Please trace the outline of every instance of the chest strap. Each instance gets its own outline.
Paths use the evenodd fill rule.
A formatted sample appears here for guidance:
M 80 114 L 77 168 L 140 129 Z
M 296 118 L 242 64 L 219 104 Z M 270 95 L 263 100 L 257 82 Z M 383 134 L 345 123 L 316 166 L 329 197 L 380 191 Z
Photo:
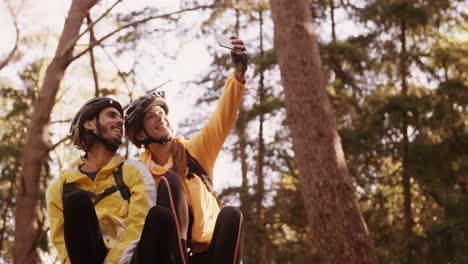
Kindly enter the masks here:
M 194 178 L 196 174 L 202 181 L 206 187 L 208 191 L 214 195 L 214 192 L 212 180 L 197 160 L 191 156 L 189 152 L 186 149 L 187 165 L 188 169 L 187 178 L 189 179 Z
M 63 189 L 63 194 L 62 192 L 63 197 L 72 192 L 79 191 L 85 192 L 93 201 L 95 207 L 101 200 L 117 191 L 119 191 L 123 199 L 124 199 L 130 202 L 131 193 L 129 189 L 125 184 L 123 180 L 122 170 L 123 164 L 122 162 L 118 167 L 117 171 L 113 174 L 114 180 L 116 184 L 115 185 L 104 190 L 102 193 L 96 194 L 92 192 L 80 189 L 81 188 L 76 187 L 74 183 L 68 183 L 64 184 Z

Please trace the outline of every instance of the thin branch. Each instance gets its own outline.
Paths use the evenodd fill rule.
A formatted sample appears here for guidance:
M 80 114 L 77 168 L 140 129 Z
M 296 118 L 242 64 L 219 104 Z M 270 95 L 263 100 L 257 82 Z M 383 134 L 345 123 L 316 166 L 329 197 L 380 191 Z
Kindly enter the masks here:
M 70 91 L 70 86 L 69 88 L 65 88 L 65 89 L 61 95 L 56 98 L 55 103 L 56 104 L 61 101 L 61 100 L 68 91 L 69 89 Z
M 100 89 L 99 88 L 99 84 L 98 77 L 96 69 L 94 53 L 92 46 L 96 41 L 96 40 L 93 27 L 92 26 L 89 30 L 89 37 L 90 35 L 89 45 L 90 49 L 89 50 L 90 58 L 90 62 L 92 70 L 95 87 L 95 97 L 98 97 Z M 90 15 L 88 14 L 86 18 L 87 20 L 88 25 L 92 25 L 92 21 Z
M 16 34 L 16 38 L 15 43 L 13 48 L 5 59 L 1 62 L 0 63 L 0 70 L 4 68 L 10 62 L 17 50 L 19 45 L 20 34 L 19 30 L 18 21 L 18 17 L 15 13 L 12 7 L 8 1 L 7 7 L 13 19 L 13 23 L 15 28 Z
M 108 53 L 105 49 L 104 47 L 105 46 L 99 45 L 102 49 L 107 57 L 111 62 L 117 70 L 118 75 L 121 80 L 122 80 L 124 84 L 127 89 L 131 102 L 132 100 L 132 92 L 125 77 L 124 72 L 121 71 L 117 64 Z
M 203 5 L 205 6 L 200 6 L 192 8 L 184 9 L 177 11 L 161 15 L 153 16 L 133 22 L 126 25 L 120 27 L 109 33 L 100 39 L 95 43 L 94 43 L 89 47 L 78 54 L 71 59 L 71 61 L 73 61 L 79 58 L 86 53 L 92 48 L 97 45 L 98 45 L 103 41 L 117 33 L 127 28 L 136 26 L 154 19 L 163 18 L 169 17 L 173 15 L 196 10 L 217 7 L 217 5 Z
M 360 8 L 356 5 L 353 5 L 352 2 L 351 4 L 349 0 L 347 2 L 346 0 L 346 4 L 343 0 L 340 0 L 341 5 L 346 9 L 346 8 L 350 8 L 352 10 L 356 11 L 362 9 Z
M 57 120 L 49 122 L 49 126 L 51 124 L 68 123 L 72 121 L 72 119 L 66 119 L 64 120 Z
M 78 43 L 74 46 L 79 47 L 89 47 L 89 43 L 82 44 L 78 44 Z M 116 45 L 112 44 L 106 44 L 108 45 L 102 44 L 98 45 L 100 46 L 107 47 L 116 47 Z
M 77 41 L 85 34 L 98 22 L 108 14 L 116 5 L 122 1 L 123 0 L 117 0 L 114 4 L 101 15 L 97 20 L 90 24 L 88 26 L 84 31 L 75 38 L 71 40 L 67 46 L 63 51 L 61 55 L 62 56 L 63 56 L 72 49 Z
M 64 138 L 63 138 L 54 144 L 50 146 L 47 150 L 47 152 L 50 152 L 63 143 L 68 140 L 71 139 L 69 135 L 67 136 Z

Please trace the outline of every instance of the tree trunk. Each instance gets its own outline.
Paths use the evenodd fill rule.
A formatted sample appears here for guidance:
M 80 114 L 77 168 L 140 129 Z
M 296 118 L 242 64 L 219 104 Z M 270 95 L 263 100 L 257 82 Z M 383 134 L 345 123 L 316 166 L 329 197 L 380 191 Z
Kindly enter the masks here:
M 89 33 L 89 43 L 90 51 L 89 49 L 90 60 L 90 64 L 93 75 L 94 82 L 95 86 L 95 91 L 94 96 L 97 97 L 100 95 L 100 90 L 99 85 L 98 74 L 96 68 L 95 58 L 94 53 L 93 46 L 96 41 L 96 38 L 94 33 L 94 29 L 92 23 L 93 23 L 89 14 L 86 17 L 89 28 L 90 26 Z
M 291 1 L 281 0 L 270 0 L 274 25 L 275 45 L 285 92 L 288 123 L 292 133 L 293 145 L 299 169 L 301 189 L 310 227 L 310 240 L 313 245 L 313 254 L 318 259 L 318 263 L 377 263 L 377 259 L 356 199 L 353 184 L 348 172 L 339 136 L 336 129 L 334 113 L 326 91 L 316 34 L 313 26 L 311 13 L 306 0 Z
M 244 217 L 246 224 L 250 221 L 250 209 L 249 187 L 247 174 L 248 172 L 247 153 L 248 137 L 246 133 L 246 129 L 247 123 L 244 118 L 246 113 L 243 101 L 241 103 L 238 116 L 240 117 L 236 124 L 235 132 L 239 139 L 239 157 L 241 164 L 241 189 L 239 194 L 240 198 L 240 207 Z M 235 10 L 236 14 L 235 33 L 239 36 L 240 26 L 240 10 L 236 8 Z
M 257 142 L 258 151 L 257 149 L 256 176 L 257 176 L 256 201 L 256 224 L 260 227 L 264 227 L 264 223 L 263 202 L 265 190 L 264 185 L 264 175 L 263 173 L 264 165 L 265 147 L 263 133 L 264 121 L 264 114 L 260 109 L 259 118 L 259 128 Z M 263 64 L 260 64 L 259 76 L 258 99 L 258 104 L 261 105 L 263 104 L 265 95 L 264 78 L 264 68 Z M 259 263 L 266 263 L 266 245 L 264 240 L 266 239 L 266 234 L 262 232 L 260 238 L 257 259 Z M 258 14 L 259 12 L 259 26 L 260 30 L 259 34 L 260 44 L 260 56 L 263 60 L 264 56 L 263 37 L 263 11 L 261 5 Z
M 335 43 L 336 43 L 337 38 L 336 35 L 336 30 L 335 13 L 335 9 L 334 0 L 329 0 L 330 12 L 331 21 L 332 37 L 332 42 Z
M 402 146 L 402 180 L 404 204 L 404 220 L 405 222 L 404 227 L 405 239 L 404 244 L 405 251 L 403 255 L 404 258 L 403 263 L 412 263 L 412 250 L 409 241 L 412 236 L 413 221 L 411 207 L 412 198 L 411 197 L 411 186 L 408 163 L 409 155 L 408 125 L 408 115 L 405 109 L 402 114 L 403 115 L 402 128 L 403 139 Z M 406 21 L 403 16 L 400 26 L 400 34 L 401 50 L 400 61 L 401 93 L 403 97 L 407 97 L 407 74 L 408 76 L 407 65 L 406 40 Z
M 51 111 L 54 105 L 57 92 L 65 71 L 72 60 L 73 47 L 79 34 L 79 30 L 84 18 L 88 13 L 90 8 L 94 6 L 98 0 L 74 0 L 71 5 L 55 55 L 47 70 L 38 98 L 34 103 L 32 114 L 32 119 L 26 137 L 26 142 L 22 152 L 21 165 L 21 170 L 17 182 L 16 208 L 15 233 L 14 262 L 24 264 L 37 262 L 35 252 L 38 235 L 37 209 L 39 194 L 39 181 L 41 169 L 48 150 L 48 132 L 47 125 L 49 121 Z

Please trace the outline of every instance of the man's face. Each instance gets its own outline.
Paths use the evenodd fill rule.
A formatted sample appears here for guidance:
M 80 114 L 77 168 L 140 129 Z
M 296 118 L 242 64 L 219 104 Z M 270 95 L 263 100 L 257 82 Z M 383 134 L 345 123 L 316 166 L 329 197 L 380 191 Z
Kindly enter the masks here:
M 172 128 L 167 116 L 166 115 L 164 109 L 159 105 L 157 101 L 151 105 L 146 109 L 144 117 L 143 122 L 144 127 L 149 136 L 156 139 L 166 139 L 172 135 Z
M 123 119 L 121 114 L 116 108 L 112 107 L 107 107 L 102 110 L 99 114 L 99 124 L 96 119 L 90 120 L 85 122 L 85 128 L 92 131 L 96 134 L 101 136 L 101 137 L 115 145 L 119 145 L 122 143 L 123 127 Z

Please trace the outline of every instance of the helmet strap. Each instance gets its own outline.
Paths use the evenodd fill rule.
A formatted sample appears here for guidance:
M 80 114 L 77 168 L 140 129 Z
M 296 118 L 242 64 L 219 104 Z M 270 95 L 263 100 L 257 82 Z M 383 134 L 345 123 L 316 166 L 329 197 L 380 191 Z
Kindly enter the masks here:
M 94 133 L 87 130 L 84 131 L 86 131 L 90 134 L 103 145 L 104 145 L 106 149 L 113 153 L 115 153 L 119 147 L 107 140 L 102 137 L 101 128 L 99 119 L 99 115 L 97 115 L 96 120 L 96 126 L 97 134 Z
M 165 145 L 166 144 L 172 140 L 172 139 L 171 135 L 164 139 L 158 139 L 151 137 L 144 127 L 143 126 L 143 130 L 147 138 L 141 141 L 141 143 L 145 148 L 149 147 L 147 146 L 153 143 L 156 143 L 161 145 Z
M 113 153 L 115 153 L 117 150 L 119 146 L 114 145 L 114 144 L 100 136 L 101 135 L 95 135 L 97 134 L 88 131 L 89 134 L 91 135 L 103 145 L 104 145 L 106 149 Z

